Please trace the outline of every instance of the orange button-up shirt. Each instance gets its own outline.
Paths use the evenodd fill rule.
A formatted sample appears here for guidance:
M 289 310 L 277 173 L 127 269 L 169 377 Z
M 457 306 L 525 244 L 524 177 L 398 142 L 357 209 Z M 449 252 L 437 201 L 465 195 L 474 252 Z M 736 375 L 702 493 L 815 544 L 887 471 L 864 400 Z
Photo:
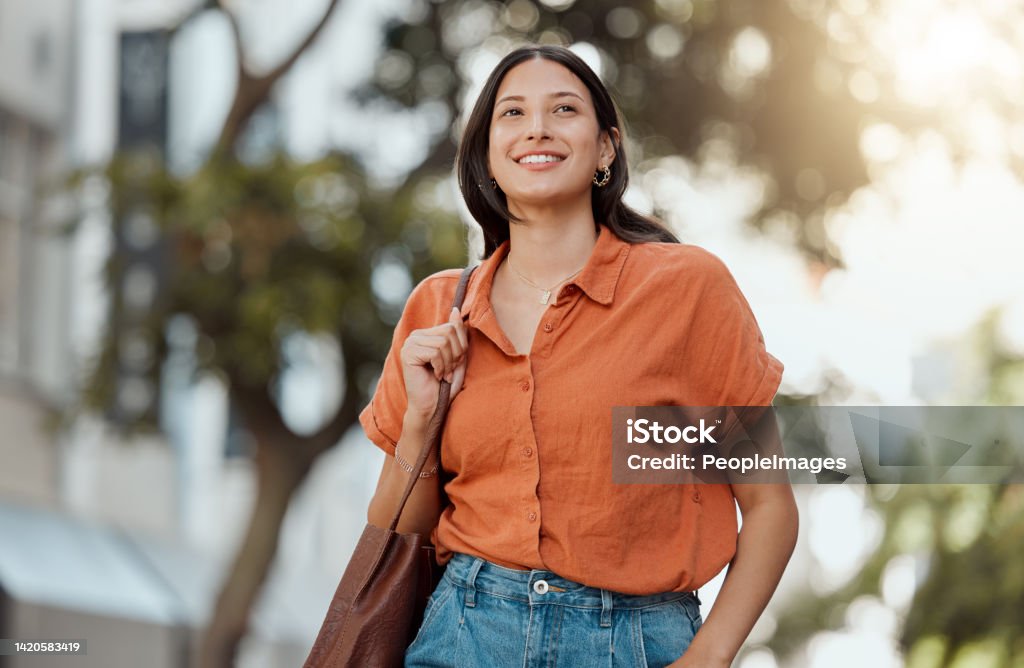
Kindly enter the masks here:
M 447 563 L 454 551 L 479 556 L 508 568 L 548 570 L 586 585 L 634 595 L 696 589 L 717 575 L 735 555 L 738 532 L 734 497 L 730 485 L 616 484 L 612 482 L 612 406 L 768 406 L 780 383 L 783 365 L 767 351 L 754 315 L 727 268 L 716 256 L 694 245 L 665 243 L 629 244 L 601 224 L 598 240 L 583 270 L 562 287 L 541 318 L 529 355 L 519 355 L 499 325 L 490 301 L 492 278 L 510 246 L 506 240 L 472 275 L 462 310 L 468 333 L 467 366 L 463 388 L 452 401 L 442 434 L 441 461 L 449 503 L 431 535 L 440 564 Z M 392 456 L 400 435 L 407 401 L 398 352 L 411 331 L 446 322 L 461 271 L 450 268 L 420 281 L 406 303 L 372 400 L 359 416 L 369 440 Z

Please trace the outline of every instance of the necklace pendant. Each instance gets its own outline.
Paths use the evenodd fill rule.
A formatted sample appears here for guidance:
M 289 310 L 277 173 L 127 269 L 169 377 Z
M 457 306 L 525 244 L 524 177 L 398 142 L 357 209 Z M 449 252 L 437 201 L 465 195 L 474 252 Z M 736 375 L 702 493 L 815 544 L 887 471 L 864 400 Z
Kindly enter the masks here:
M 544 290 L 543 295 L 540 300 L 540 304 L 544 305 L 548 304 L 549 299 L 551 292 L 550 290 Z

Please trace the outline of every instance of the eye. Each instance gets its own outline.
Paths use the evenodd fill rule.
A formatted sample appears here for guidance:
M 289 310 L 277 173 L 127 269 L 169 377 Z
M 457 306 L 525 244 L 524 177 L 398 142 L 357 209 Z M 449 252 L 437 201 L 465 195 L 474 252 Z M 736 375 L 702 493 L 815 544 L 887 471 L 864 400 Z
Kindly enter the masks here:
M 521 111 L 517 108 L 513 107 L 506 110 L 499 115 L 503 116 L 507 116 L 511 114 L 511 112 L 521 113 Z
M 567 109 L 569 111 L 576 111 L 575 107 L 571 105 L 567 104 L 563 104 L 558 106 L 557 110 Z

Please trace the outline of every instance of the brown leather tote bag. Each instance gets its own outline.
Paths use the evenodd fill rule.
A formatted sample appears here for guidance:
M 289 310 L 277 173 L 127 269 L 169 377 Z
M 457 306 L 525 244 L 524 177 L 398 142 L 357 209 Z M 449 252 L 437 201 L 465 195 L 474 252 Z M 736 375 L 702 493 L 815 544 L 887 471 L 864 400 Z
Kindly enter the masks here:
M 419 629 L 427 600 L 444 571 L 436 562 L 434 547 L 421 534 L 396 532 L 397 522 L 417 481 L 425 480 L 424 484 L 440 484 L 441 478 L 418 478 L 432 449 L 437 451 L 450 396 L 450 384 L 442 378 L 437 406 L 428 424 L 425 448 L 421 451 L 388 529 L 366 524 L 334 595 L 321 628 L 304 666 L 308 668 L 389 668 L 402 666 L 405 652 Z M 460 309 L 474 265 L 463 270 L 452 306 Z

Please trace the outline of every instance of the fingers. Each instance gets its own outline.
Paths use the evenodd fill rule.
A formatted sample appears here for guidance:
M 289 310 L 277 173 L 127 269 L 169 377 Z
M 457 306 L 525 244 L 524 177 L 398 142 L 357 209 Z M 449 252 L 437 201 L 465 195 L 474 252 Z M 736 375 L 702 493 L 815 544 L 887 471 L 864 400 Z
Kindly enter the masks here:
M 466 371 L 466 365 L 462 364 L 456 366 L 455 370 L 451 375 L 451 391 L 449 401 L 451 401 L 458 393 L 463 385 Z
M 468 346 L 468 334 L 458 309 L 452 308 L 448 321 L 432 328 L 412 331 L 406 346 L 412 356 L 410 363 L 421 365 L 430 365 L 436 380 L 446 379 L 451 384 L 456 368 L 463 363 Z
M 449 320 L 455 326 L 458 337 L 462 347 L 463 353 L 468 347 L 468 334 L 460 313 L 457 308 L 453 307 Z
M 454 346 L 455 357 L 454 364 L 447 375 L 446 380 L 451 384 L 453 375 L 457 368 L 463 364 L 468 346 L 468 333 L 458 308 L 453 307 L 449 315 L 449 323 L 453 326 L 456 337 L 455 348 Z
M 438 380 L 445 376 L 454 365 L 455 355 L 450 337 L 438 335 L 427 335 L 417 342 L 428 349 L 427 357 L 424 361 L 429 362 L 433 369 L 434 376 Z

